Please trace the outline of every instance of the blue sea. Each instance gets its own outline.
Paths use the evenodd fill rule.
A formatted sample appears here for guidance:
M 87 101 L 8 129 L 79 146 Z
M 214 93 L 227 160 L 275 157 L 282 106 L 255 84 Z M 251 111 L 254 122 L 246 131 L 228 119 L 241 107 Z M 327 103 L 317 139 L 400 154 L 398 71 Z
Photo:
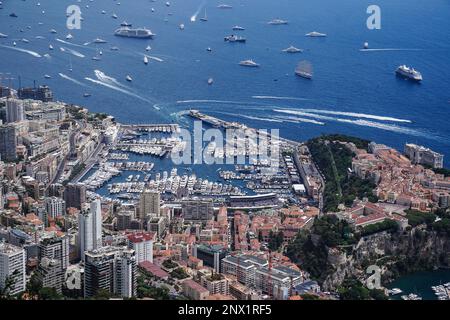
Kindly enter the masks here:
M 446 155 L 445 164 L 450 165 L 450 2 L 446 0 L 377 0 L 376 4 L 381 8 L 381 30 L 369 30 L 366 25 L 368 7 L 374 1 L 358 0 L 276 0 L 172 0 L 169 8 L 164 1 L 134 0 L 99 0 L 91 1 L 45 0 L 3 0 L 0 12 L 0 32 L 9 36 L 0 40 L 0 73 L 17 87 L 21 78 L 21 85 L 48 84 L 59 100 L 86 106 L 92 111 L 111 113 L 122 123 L 158 123 L 177 122 L 190 127 L 190 120 L 183 115 L 185 111 L 194 108 L 224 119 L 238 121 L 257 128 L 280 129 L 281 136 L 300 141 L 325 133 L 341 133 L 359 136 L 402 149 L 407 141 L 422 144 Z M 149 27 L 156 36 L 153 40 L 115 38 L 114 31 L 124 19 L 136 27 Z M 402 63 L 422 71 L 424 81 L 419 84 L 396 77 L 394 71 Z M 68 30 L 66 26 L 66 7 L 74 4 L 80 6 L 83 19 L 80 30 Z M 294 69 L 300 60 L 310 61 L 315 77 L 310 81 L 294 76 Z M 247 37 L 247 44 L 224 43 L 224 37 L 234 33 Z M 240 60 L 254 59 L 261 68 L 245 68 L 238 65 Z M 281 51 L 291 45 L 304 49 L 304 53 L 290 54 Z M 312 31 L 327 33 L 326 38 L 309 38 L 304 35 Z M 276 18 L 288 20 L 289 25 L 270 25 L 266 22 Z M 107 40 L 107 44 L 92 44 L 95 37 Z M 218 9 L 217 4 L 228 3 L 233 9 Z M 382 50 L 359 51 L 367 40 L 370 49 Z M 100 50 L 103 54 L 100 61 L 91 60 Z M 234 25 L 241 25 L 246 31 L 232 31 Z M 151 57 L 149 65 L 143 63 L 144 53 Z M 207 10 L 208 22 L 199 21 Z M 134 79 L 131 83 L 124 80 L 128 74 Z M 74 37 L 65 44 L 69 31 Z M 214 79 L 214 85 L 206 84 L 209 77 Z M 56 29 L 58 34 L 50 34 L 49 29 Z M 117 46 L 119 51 L 110 51 L 111 46 Z M 13 11 L 18 18 L 9 17 Z M 43 79 L 47 73 L 52 79 Z M 84 93 L 93 95 L 84 99 Z M 119 19 L 111 18 L 115 12 Z M 183 22 L 185 30 L 178 28 Z

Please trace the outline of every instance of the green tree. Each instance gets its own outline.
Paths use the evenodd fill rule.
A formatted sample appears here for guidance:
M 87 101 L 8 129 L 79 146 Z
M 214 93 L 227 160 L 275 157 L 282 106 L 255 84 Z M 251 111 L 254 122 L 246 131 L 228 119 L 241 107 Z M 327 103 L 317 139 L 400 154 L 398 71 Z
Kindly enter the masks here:
M 58 300 L 62 299 L 62 295 L 61 295 L 57 292 L 55 288 L 44 287 L 39 290 L 39 300 Z
M 6 277 L 5 280 L 3 287 L 0 287 L 0 300 L 7 300 L 12 298 L 12 296 L 10 294 L 11 289 L 15 286 L 14 272 L 13 275 L 9 276 Z
M 35 273 L 33 273 L 29 281 L 26 286 L 26 291 L 29 295 L 33 297 L 35 296 L 39 296 L 40 291 L 42 288 L 42 283 L 37 274 Z
M 95 300 L 109 300 L 112 296 L 109 290 L 101 288 L 101 289 L 98 290 L 96 294 L 93 298 Z
M 371 298 L 369 289 L 368 289 L 362 285 L 362 284 L 359 280 L 352 278 L 348 278 L 343 281 L 342 285 L 338 288 L 338 292 L 341 300 L 368 300 Z

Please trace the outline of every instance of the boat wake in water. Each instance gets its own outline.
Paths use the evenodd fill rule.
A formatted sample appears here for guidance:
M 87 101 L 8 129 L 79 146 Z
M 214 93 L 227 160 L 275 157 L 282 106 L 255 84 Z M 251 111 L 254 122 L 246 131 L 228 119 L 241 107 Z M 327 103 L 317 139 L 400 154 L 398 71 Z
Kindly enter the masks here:
M 72 82 L 78 85 L 85 87 L 87 87 L 87 85 L 81 82 L 66 75 L 62 73 L 57 74 L 62 78 Z
M 163 62 L 164 60 L 160 58 L 153 56 L 146 55 L 148 59 L 151 59 L 159 62 Z
M 69 45 L 74 46 L 81 48 L 88 48 L 85 46 L 81 45 L 70 42 L 57 38 L 55 40 L 61 43 Z
M 26 53 L 35 57 L 40 58 L 42 57 L 39 53 L 29 50 L 19 48 L 15 47 L 8 46 L 4 45 L 0 45 L 0 47 L 1 47 L 17 51 L 19 52 Z
M 253 116 L 248 115 L 236 114 L 229 113 L 217 111 L 212 111 L 211 113 L 226 115 L 234 117 L 238 116 L 239 117 L 251 120 L 254 120 L 268 122 L 273 122 L 282 123 L 283 121 L 284 120 L 269 118 L 264 118 Z
M 255 95 L 257 96 L 252 96 L 253 99 L 271 100 L 288 100 L 301 101 L 305 101 L 310 100 L 310 99 L 294 97 L 287 97 L 271 96 Z
M 116 86 L 121 87 L 128 89 L 131 89 L 125 85 L 121 83 L 116 79 L 112 77 L 107 75 L 103 72 L 99 70 L 94 70 L 94 72 L 98 80 L 105 83 Z
M 133 97 L 145 102 L 149 103 L 153 103 L 151 101 L 134 93 L 127 90 L 114 85 L 97 80 L 87 77 L 85 77 L 85 80 L 89 81 L 96 84 L 103 86 L 122 93 Z
M 404 134 L 421 137 L 434 140 L 438 139 L 442 140 L 435 135 L 431 135 L 415 129 L 412 129 L 392 124 L 383 123 L 379 122 L 362 119 L 349 119 L 333 117 L 314 113 L 294 110 L 274 109 L 274 112 L 291 114 L 294 115 L 299 115 L 305 117 L 333 122 L 338 122 L 351 124 L 361 126 L 375 128 L 383 130 L 388 131 Z
M 360 49 L 359 51 L 365 52 L 390 51 L 421 51 L 422 49 L 404 48 L 376 48 L 372 49 Z
M 205 104 L 209 103 L 212 104 L 227 104 L 248 106 L 250 105 L 259 106 L 263 107 L 263 105 L 255 103 L 249 102 L 232 101 L 222 100 L 179 100 L 181 101 L 176 101 L 176 104 L 194 104 L 192 103 Z
M 62 52 L 66 52 L 73 55 L 74 56 L 81 58 L 85 58 L 85 54 L 84 56 L 83 54 L 79 52 L 68 48 L 62 47 L 60 49 Z
M 190 21 L 192 22 L 196 22 L 197 18 L 198 15 L 205 4 L 205 2 L 204 0 L 200 6 L 199 6 L 197 10 L 194 14 L 194 15 L 191 16 Z
M 316 120 L 298 117 L 290 116 L 286 116 L 288 117 L 275 117 L 275 119 L 278 119 L 282 121 L 283 122 L 300 123 L 309 123 L 319 125 L 325 125 L 325 123 Z
M 310 113 L 323 114 L 337 115 L 346 116 L 354 118 L 362 118 L 382 121 L 397 122 L 407 123 L 411 123 L 411 121 L 409 120 L 385 116 L 381 116 L 369 114 L 350 112 L 336 111 L 320 109 L 305 109 L 301 108 L 299 109 L 289 109 L 289 111 L 298 111 Z

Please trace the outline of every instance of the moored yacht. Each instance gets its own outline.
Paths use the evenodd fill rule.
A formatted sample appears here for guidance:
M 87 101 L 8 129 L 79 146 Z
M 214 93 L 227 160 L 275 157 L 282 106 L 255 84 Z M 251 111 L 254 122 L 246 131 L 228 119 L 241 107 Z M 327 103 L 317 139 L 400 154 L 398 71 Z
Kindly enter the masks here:
M 255 62 L 251 59 L 247 60 L 244 60 L 240 62 L 239 61 L 239 65 L 249 67 L 259 67 L 260 65 Z
M 93 42 L 97 44 L 100 44 L 107 43 L 107 41 L 100 38 L 96 38 Z
M 232 28 L 232 29 L 236 31 L 243 31 L 246 29 L 240 26 L 237 25 Z
M 226 36 L 224 39 L 224 41 L 233 42 L 238 42 L 245 43 L 246 41 L 247 40 L 243 37 L 239 37 L 235 35 L 229 35 L 231 36 Z
M 405 65 L 400 65 L 396 70 L 396 74 L 403 77 L 416 81 L 422 81 L 422 74 L 413 68 L 410 68 Z
M 312 32 L 306 34 L 305 36 L 312 37 L 325 37 L 328 36 L 324 33 L 321 33 L 316 31 L 312 31 Z
M 129 23 L 125 21 L 123 21 L 120 26 L 125 27 L 132 27 L 132 24 Z
M 303 52 L 303 50 L 295 47 L 291 45 L 291 46 L 283 50 L 283 52 L 292 53 L 296 53 Z
M 280 19 L 276 19 L 269 21 L 268 24 L 273 25 L 287 25 L 288 23 L 288 21 Z

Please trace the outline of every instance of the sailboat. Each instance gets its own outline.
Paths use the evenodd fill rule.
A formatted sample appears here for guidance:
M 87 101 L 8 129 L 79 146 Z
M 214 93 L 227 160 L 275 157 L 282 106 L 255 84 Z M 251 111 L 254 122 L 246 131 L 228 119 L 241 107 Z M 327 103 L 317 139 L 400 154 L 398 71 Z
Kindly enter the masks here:
M 205 9 L 204 16 L 200 18 L 200 20 L 205 22 L 208 21 L 206 10 L 206 7 Z

